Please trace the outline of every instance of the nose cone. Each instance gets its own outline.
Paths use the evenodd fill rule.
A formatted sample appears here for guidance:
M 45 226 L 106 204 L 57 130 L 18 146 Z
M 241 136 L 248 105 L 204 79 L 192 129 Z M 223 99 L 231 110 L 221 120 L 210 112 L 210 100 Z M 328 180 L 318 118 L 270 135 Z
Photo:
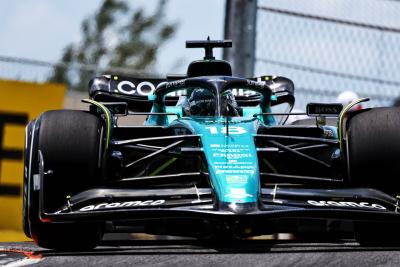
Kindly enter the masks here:
M 229 211 L 236 214 L 245 214 L 253 212 L 257 210 L 258 210 L 258 206 L 256 202 L 241 203 L 235 202 L 228 203 L 226 202 L 221 202 L 219 208 L 220 210 Z
M 256 149 L 253 136 L 257 128 L 254 121 L 237 118 L 232 118 L 227 130 L 225 119 L 223 118 L 219 120 L 203 122 L 197 121 L 192 124 L 197 133 L 201 133 L 201 140 L 207 162 L 209 174 L 213 189 L 219 203 L 219 209 L 225 209 L 237 213 L 244 213 L 256 209 L 259 195 L 259 191 L 260 185 L 258 161 Z

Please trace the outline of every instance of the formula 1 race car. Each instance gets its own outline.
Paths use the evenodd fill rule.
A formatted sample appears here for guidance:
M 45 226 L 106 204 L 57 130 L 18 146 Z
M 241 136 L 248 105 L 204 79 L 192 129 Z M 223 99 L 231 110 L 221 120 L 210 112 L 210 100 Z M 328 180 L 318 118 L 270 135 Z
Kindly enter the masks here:
M 89 84 L 88 110 L 55 110 L 45 112 L 26 126 L 26 133 L 23 218 L 25 234 L 42 247 L 56 249 L 81 250 L 96 247 L 100 242 L 104 232 L 136 232 L 210 239 L 244 238 L 261 235 L 285 232 L 311 237 L 313 233 L 348 232 L 362 245 L 391 245 L 400 243 L 399 219 L 400 165 L 400 108 L 375 108 L 351 111 L 351 107 L 368 99 L 360 99 L 344 107 L 339 104 L 311 103 L 307 105 L 307 118 L 285 124 L 294 103 L 294 83 L 287 78 L 274 76 L 247 78 L 234 77 L 229 62 L 213 59 L 213 47 L 231 47 L 232 41 L 187 41 L 187 48 L 205 48 L 205 59 L 192 62 L 188 67 L 186 76 L 170 76 L 165 79 L 128 78 L 117 75 L 107 75 L 95 78 Z M 143 125 L 135 126 L 129 123 L 129 118 L 147 115 Z

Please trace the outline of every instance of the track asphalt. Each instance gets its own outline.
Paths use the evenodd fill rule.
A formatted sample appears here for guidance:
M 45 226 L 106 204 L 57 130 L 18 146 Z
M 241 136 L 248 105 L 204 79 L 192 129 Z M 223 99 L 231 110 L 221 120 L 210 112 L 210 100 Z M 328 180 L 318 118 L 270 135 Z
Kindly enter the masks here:
M 191 240 L 143 240 L 127 241 L 106 241 L 100 246 L 93 250 L 84 252 L 67 252 L 47 250 L 36 246 L 31 242 L 9 243 L 0 243 L 0 266 L 24 266 L 32 264 L 36 266 L 192 266 L 280 266 L 379 266 L 400 266 L 400 247 L 392 248 L 364 248 L 353 242 L 343 243 L 301 243 L 290 241 L 277 243 L 270 240 L 249 240 L 220 243 Z

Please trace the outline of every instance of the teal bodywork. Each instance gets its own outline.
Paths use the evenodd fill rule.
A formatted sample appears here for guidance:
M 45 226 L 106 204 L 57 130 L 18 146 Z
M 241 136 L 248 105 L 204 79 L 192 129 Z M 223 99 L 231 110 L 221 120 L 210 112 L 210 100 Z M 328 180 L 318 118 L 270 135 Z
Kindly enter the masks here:
M 228 203 L 255 203 L 258 199 L 260 184 L 257 154 L 253 135 L 257 133 L 257 130 L 261 122 L 255 118 L 249 119 L 237 117 L 229 118 L 227 127 L 226 118 L 200 117 L 193 117 L 179 119 L 172 123 L 171 127 L 178 125 L 191 130 L 195 133 L 200 135 L 202 146 L 205 156 L 210 177 L 215 194 L 221 202 Z
M 182 134 L 182 127 L 192 134 L 199 135 L 205 160 L 204 170 L 209 173 L 210 180 L 215 196 L 220 204 L 227 205 L 231 208 L 240 203 L 256 208 L 260 193 L 260 178 L 256 145 L 254 141 L 254 136 L 260 127 L 266 127 L 277 124 L 274 116 L 267 114 L 271 112 L 271 101 L 276 101 L 276 97 L 265 83 L 229 77 L 198 77 L 161 84 L 157 88 L 153 95 L 148 97 L 153 103 L 151 113 L 157 113 L 148 117 L 145 124 L 149 126 L 165 126 L 176 130 L 177 135 Z M 216 98 L 216 107 L 215 116 L 209 116 L 205 117 L 195 116 L 186 117 L 182 105 L 168 106 L 164 104 L 167 94 L 177 90 L 185 90 L 189 91 L 199 86 L 208 89 Z M 244 106 L 240 117 L 224 117 L 221 111 L 223 107 L 218 106 L 225 91 L 233 87 L 253 91 L 261 95 L 259 104 L 255 106 Z

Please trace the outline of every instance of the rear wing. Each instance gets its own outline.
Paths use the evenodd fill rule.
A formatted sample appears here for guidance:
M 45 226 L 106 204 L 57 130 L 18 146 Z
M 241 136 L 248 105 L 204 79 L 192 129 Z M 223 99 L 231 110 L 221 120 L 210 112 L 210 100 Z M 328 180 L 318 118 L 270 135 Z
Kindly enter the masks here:
M 269 87 L 272 91 L 273 95 L 272 96 L 273 98 L 271 102 L 271 106 L 277 105 L 283 103 L 289 103 L 292 107 L 295 101 L 294 92 L 295 87 L 293 82 L 289 79 L 285 77 L 277 76 L 259 76 L 261 77 L 249 78 L 247 79 L 252 80 L 259 82 L 265 82 Z M 261 96 L 259 94 L 255 94 L 250 96 L 244 97 L 239 94 L 236 96 L 236 100 L 240 106 L 254 106 L 258 105 Z
M 152 104 L 148 99 L 148 95 L 151 95 L 159 84 L 168 80 L 166 79 L 140 78 L 124 77 L 116 75 L 104 75 L 102 76 L 93 78 L 89 84 L 89 97 L 94 100 L 101 102 L 121 102 L 119 101 L 127 102 L 129 110 L 137 112 L 146 112 L 150 111 Z M 166 99 L 167 103 L 171 105 L 176 104 L 178 97 L 174 97 L 173 99 Z
M 152 102 L 148 100 L 148 96 L 152 94 L 160 83 L 173 81 L 185 78 L 187 76 L 168 76 L 167 79 L 147 78 L 141 78 L 125 77 L 117 75 L 104 75 L 91 80 L 89 84 L 89 95 L 91 99 L 101 102 L 127 102 L 129 110 L 136 112 L 149 112 L 152 106 Z M 271 102 L 272 105 L 279 104 L 285 102 L 294 103 L 294 85 L 292 81 L 284 77 L 276 76 L 260 76 L 262 77 L 250 78 L 249 80 L 264 82 L 269 86 L 274 94 L 274 98 Z M 239 106 L 257 106 L 261 98 L 259 94 L 251 91 L 240 89 L 233 89 L 232 91 Z M 174 106 L 178 102 L 179 97 L 187 93 L 183 90 L 178 90 L 167 95 L 165 99 L 165 104 L 169 106 Z

